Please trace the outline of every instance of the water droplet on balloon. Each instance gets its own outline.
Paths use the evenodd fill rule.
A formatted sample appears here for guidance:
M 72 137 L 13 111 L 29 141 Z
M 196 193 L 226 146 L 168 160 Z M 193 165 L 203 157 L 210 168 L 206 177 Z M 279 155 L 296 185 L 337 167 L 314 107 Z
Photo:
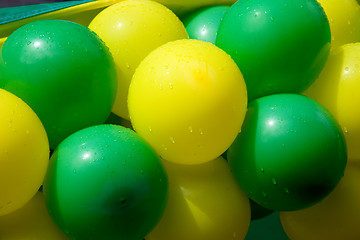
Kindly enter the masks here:
M 77 171 L 76 170 L 75 168 L 73 171 L 73 172 L 75 175 Z
M 172 141 L 170 142 L 174 144 L 175 142 L 174 138 L 172 137 L 169 138 L 170 141 Z
M 290 193 L 288 188 L 284 188 L 285 193 L 289 194 Z
M 190 133 L 193 133 L 193 129 L 192 126 L 189 126 L 188 129 Z
M 261 168 L 261 172 L 264 173 L 264 168 Z
M 262 195 L 265 197 L 267 197 L 267 194 L 264 192 L 262 192 Z
M 349 71 L 349 67 L 345 67 L 345 71 L 348 72 Z
M 276 179 L 274 178 L 273 177 L 272 181 L 275 186 L 277 183 Z

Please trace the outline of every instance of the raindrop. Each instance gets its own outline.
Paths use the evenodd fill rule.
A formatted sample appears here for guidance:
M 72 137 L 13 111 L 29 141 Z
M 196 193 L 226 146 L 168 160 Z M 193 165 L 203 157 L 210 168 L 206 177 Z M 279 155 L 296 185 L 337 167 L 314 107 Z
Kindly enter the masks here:
M 188 129 L 190 133 L 193 133 L 193 129 L 192 126 L 189 126 Z
M 76 170 L 75 168 L 73 171 L 73 172 L 75 175 L 77 171 Z
M 264 192 L 262 192 L 262 195 L 265 197 L 267 197 L 267 194 Z
M 272 181 L 275 186 L 277 183 L 276 179 L 274 178 L 273 177 Z
M 261 168 L 261 172 L 264 173 L 264 168 Z
M 171 83 L 169 83 L 169 88 L 172 89 L 173 89 L 173 84 Z
M 199 131 L 200 135 L 204 135 L 204 133 L 202 129 L 199 129 Z
M 290 193 L 288 188 L 284 188 L 285 193 L 289 194 Z
M 169 138 L 170 141 L 172 141 L 170 142 L 174 144 L 175 142 L 174 138 L 172 137 Z
M 347 71 L 349 71 L 349 67 L 345 67 L 345 71 L 349 72 Z

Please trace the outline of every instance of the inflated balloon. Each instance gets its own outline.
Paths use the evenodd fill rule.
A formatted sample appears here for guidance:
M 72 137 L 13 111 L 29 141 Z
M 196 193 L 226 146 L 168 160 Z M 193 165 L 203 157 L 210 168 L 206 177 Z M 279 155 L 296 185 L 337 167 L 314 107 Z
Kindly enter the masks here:
M 48 171 L 44 183 L 43 189 L 46 203 L 50 214 L 59 227 L 72 239 L 119 239 L 136 240 L 140 239 L 150 232 L 160 219 L 164 211 L 167 199 L 168 185 L 167 176 L 159 158 L 154 151 L 146 142 L 130 129 L 114 125 L 100 125 L 81 130 L 68 137 L 60 144 L 51 157 Z
M 239 67 L 245 79 L 250 101 L 259 97 L 276 93 L 299 93 L 304 90 L 316 79 L 324 65 L 330 51 L 330 29 L 328 21 L 319 3 L 314 0 L 249 0 L 236 2 L 224 17 L 219 27 L 216 44 L 231 56 Z
M 360 142 L 360 127 L 359 123 L 360 119 L 360 95 L 358 94 L 360 90 L 360 84 L 359 80 L 360 76 L 360 43 L 355 43 L 353 44 L 349 44 L 333 49 L 324 69 L 319 77 L 316 81 L 304 94 L 316 100 L 326 107 L 335 117 L 341 126 L 345 136 L 348 150 L 349 159 L 359 161 L 360 159 L 360 150 L 359 146 Z
M 250 208 L 248 198 L 236 183 L 225 160 L 220 157 L 212 161 L 203 164 L 193 165 L 180 165 L 164 161 L 169 178 L 169 200 L 163 217 L 159 223 L 155 228 L 146 238 L 148 240 L 195 240 L 244 239 L 249 227 L 250 219 Z
M 226 12 L 231 8 L 228 6 L 215 6 L 199 10 L 186 17 L 183 21 L 190 38 L 192 39 L 196 39 L 209 42 L 215 44 L 217 32 L 221 21 Z
M 129 111 L 132 124 L 135 130 L 154 147 L 157 152 L 165 159 L 173 162 L 185 164 L 195 164 L 210 161 L 221 155 L 231 144 L 240 130 L 246 112 L 247 100 L 246 87 L 240 71 L 229 55 L 210 43 L 191 39 L 171 42 L 164 45 L 149 54 L 139 66 L 130 84 L 128 100 Z
M 332 191 L 343 175 L 347 160 L 345 140 L 340 127 L 331 114 L 321 105 L 315 101 L 305 96 L 292 94 L 279 94 L 260 98 L 250 103 L 248 107 L 248 111 L 241 132 L 228 150 L 228 159 L 230 167 L 238 182 L 251 199 L 268 209 L 287 211 L 301 209 L 312 205 L 320 201 Z
M 38 192 L 25 206 L 18 210 L 12 213 L 5 216 L 0 216 L 0 231 L 2 240 L 24 240 L 22 239 L 31 240 L 70 240 L 64 233 L 62 233 L 52 220 L 46 208 L 45 201 L 44 203 L 43 193 Z
M 141 61 L 154 49 L 170 41 L 188 38 L 188 35 L 184 26 L 177 16 L 166 7 L 153 1 L 135 0 L 127 0 L 108 7 L 95 17 L 88 27 L 97 33 L 109 48 L 113 55 L 117 67 L 118 79 L 118 86 L 116 100 L 112 111 L 121 117 L 129 119 L 127 104 L 127 98 L 129 85 L 135 70 Z
M 61 140 L 77 130 L 93 125 L 103 123 L 107 118 L 111 111 L 115 98 L 117 84 L 116 79 L 116 69 L 111 55 L 104 43 L 86 27 L 73 22 L 57 20 L 39 20 L 23 26 L 11 34 L 2 47 L 3 73 L 0 77 L 0 87 L 5 89 L 20 97 L 34 110 L 41 120 L 48 135 L 51 149 L 55 148 Z
M 356 0 L 318 0 L 318 1 L 324 9 L 329 21 L 331 32 L 331 41 L 332 47 L 334 47 L 349 43 L 360 42 L 360 6 Z
M 34 196 L 41 185 L 47 169 L 49 156 L 49 145 L 47 136 L 44 128 L 41 122 L 32 109 L 24 102 L 19 98 L 12 94 L 2 89 L 0 89 L 0 176 L 0 216 L 8 214 L 22 207 Z
M 291 240 L 314 240 L 325 239 L 330 240 L 349 239 L 359 239 L 360 234 L 359 230 L 360 212 L 360 208 L 359 204 L 360 198 L 360 166 L 351 162 L 348 165 L 343 178 L 331 194 L 320 203 L 303 210 L 291 212 L 281 212 L 280 215 L 282 224 L 285 231 Z

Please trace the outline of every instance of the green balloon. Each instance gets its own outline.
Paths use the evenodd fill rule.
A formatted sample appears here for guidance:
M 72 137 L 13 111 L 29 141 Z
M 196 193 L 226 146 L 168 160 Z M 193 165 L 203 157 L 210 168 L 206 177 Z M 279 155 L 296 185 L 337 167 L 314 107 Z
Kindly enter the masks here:
M 51 157 L 48 171 L 44 181 L 43 191 L 48 210 L 57 225 L 72 239 L 83 240 L 97 239 L 112 240 L 140 240 L 153 229 L 162 216 L 167 202 L 168 186 L 167 176 L 159 157 L 149 145 L 133 131 L 121 126 L 106 124 L 83 129 L 73 134 L 60 143 Z
M 237 181 L 250 198 L 262 206 L 272 210 L 287 211 L 299 210 L 310 206 L 320 201 L 331 192 L 343 176 L 347 160 L 346 146 L 343 134 L 338 124 L 334 118 L 322 105 L 307 97 L 294 94 L 278 94 L 260 98 L 250 103 L 241 131 L 228 150 L 228 161 L 231 169 Z
M 72 133 L 83 128 L 94 125 L 104 123 L 110 113 L 115 99 L 117 83 L 115 64 L 109 50 L 98 36 L 86 27 L 73 22 L 57 20 L 40 20 L 28 24 L 21 27 L 11 34 L 2 47 L 2 55 L 0 81 L 0 87 L 9 91 L 21 98 L 36 112 L 43 124 L 49 137 L 50 146 L 53 150 L 61 141 Z
M 223 17 L 230 8 L 229 6 L 215 6 L 211 7 L 203 8 L 197 11 L 186 17 L 183 21 L 187 31 L 190 39 L 195 39 L 204 41 L 209 42 L 215 44 L 218 29 L 221 21 Z
M 243 75 L 247 86 L 249 102 L 263 96 L 278 93 L 299 93 L 306 89 L 317 77 L 321 71 L 329 54 L 331 37 L 329 24 L 326 16 L 320 4 L 315 0 L 247 0 L 236 2 L 224 17 L 219 27 L 216 44 L 231 56 L 237 64 Z

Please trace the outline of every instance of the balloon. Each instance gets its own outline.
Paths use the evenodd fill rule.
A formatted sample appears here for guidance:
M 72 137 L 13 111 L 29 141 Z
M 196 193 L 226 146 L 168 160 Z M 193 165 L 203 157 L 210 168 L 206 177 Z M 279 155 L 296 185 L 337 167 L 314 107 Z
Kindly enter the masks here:
M 57 20 L 39 20 L 23 26 L 11 34 L 2 47 L 3 73 L 0 77 L 0 87 L 5 89 L 22 98 L 36 113 L 44 125 L 48 135 L 51 149 L 55 148 L 62 140 L 75 131 L 93 125 L 103 123 L 109 115 L 115 99 L 116 89 L 116 72 L 114 63 L 108 49 L 100 39 L 86 27 L 73 22 Z
M 360 215 L 360 208 L 359 204 L 360 198 L 360 166 L 351 161 L 348 165 L 343 178 L 333 192 L 321 202 L 309 208 L 303 210 L 290 212 L 281 212 L 280 215 L 282 225 L 285 231 L 292 240 L 317 240 L 321 239 L 332 240 L 344 239 L 349 240 L 354 239 L 358 239 L 360 235 L 359 227 Z
M 189 38 L 184 26 L 177 16 L 166 7 L 153 1 L 147 1 L 139 0 L 131 1 L 127 0 L 113 5 L 107 8 L 97 15 L 90 24 L 89 28 L 98 34 L 105 42 L 114 56 L 118 75 L 118 86 L 116 100 L 112 111 L 122 118 L 129 119 L 127 104 L 127 98 L 129 85 L 135 70 L 139 64 L 151 51 L 167 42 L 180 39 Z
M 249 0 L 236 2 L 224 17 L 219 27 L 216 44 L 231 56 L 239 67 L 244 77 L 248 91 L 249 101 L 271 94 L 280 93 L 299 93 L 305 89 L 316 79 L 324 65 L 330 51 L 330 29 L 328 21 L 319 3 L 314 0 L 293 0 L 289 1 L 277 0 Z
M 24 206 L 36 193 L 42 183 L 48 165 L 49 153 L 49 144 L 45 130 L 40 120 L 29 106 L 19 98 L 12 94 L 0 88 L 0 169 L 0 216 L 8 214 Z
M 331 41 L 332 47 L 339 46 L 347 43 L 360 42 L 360 8 L 358 2 L 355 0 L 318 0 L 318 1 L 324 9 L 329 21 L 331 32 Z
M 246 87 L 242 75 L 230 56 L 212 44 L 197 40 L 179 40 L 166 44 L 149 54 L 139 66 L 130 84 L 128 100 L 129 111 L 132 124 L 135 130 L 166 160 L 183 164 L 196 164 L 210 161 L 221 155 L 231 144 L 240 130 L 246 110 L 247 102 Z
M 325 106 L 335 117 L 341 126 L 345 136 L 348 150 L 349 159 L 359 161 L 360 159 L 360 150 L 359 146 L 360 142 L 360 127 L 359 123 L 360 119 L 360 98 L 359 94 L 360 88 L 360 84 L 359 80 L 360 76 L 360 43 L 354 43 L 341 46 L 333 49 L 332 53 L 331 53 L 324 69 L 319 77 L 316 81 L 304 94 L 316 100 Z
M 247 114 L 241 132 L 228 150 L 228 159 L 230 167 L 237 181 L 250 198 L 262 206 L 274 210 L 290 211 L 308 207 L 320 201 L 332 191 L 343 175 L 347 160 L 345 140 L 340 128 L 333 116 L 321 105 L 308 97 L 292 94 L 278 94 L 257 99 L 249 104 Z
M 248 198 L 236 183 L 225 160 L 220 157 L 212 161 L 203 164 L 193 165 L 180 165 L 164 161 L 169 178 L 169 200 L 163 217 L 159 223 L 155 228 L 146 238 L 148 240 L 209 240 L 232 239 L 237 240 L 244 239 L 248 229 L 250 221 L 250 208 Z
M 214 6 L 212 7 L 205 8 L 197 11 L 186 17 L 183 21 L 190 38 L 192 39 L 196 39 L 209 42 L 215 44 L 217 32 L 221 21 L 226 12 L 231 8 L 228 6 Z
M 24 239 L 29 240 L 69 240 L 57 227 L 52 220 L 46 208 L 42 192 L 38 192 L 25 206 L 18 210 L 12 213 L 5 216 L 0 217 L 0 224 L 1 240 L 22 240 Z
M 113 125 L 98 125 L 81 130 L 68 137 L 57 147 L 50 160 L 49 169 L 45 179 L 43 188 L 46 204 L 51 216 L 59 227 L 72 239 L 116 239 L 139 240 L 151 231 L 159 221 L 165 209 L 168 189 L 167 176 L 159 158 L 151 147 L 133 131 L 124 127 Z

